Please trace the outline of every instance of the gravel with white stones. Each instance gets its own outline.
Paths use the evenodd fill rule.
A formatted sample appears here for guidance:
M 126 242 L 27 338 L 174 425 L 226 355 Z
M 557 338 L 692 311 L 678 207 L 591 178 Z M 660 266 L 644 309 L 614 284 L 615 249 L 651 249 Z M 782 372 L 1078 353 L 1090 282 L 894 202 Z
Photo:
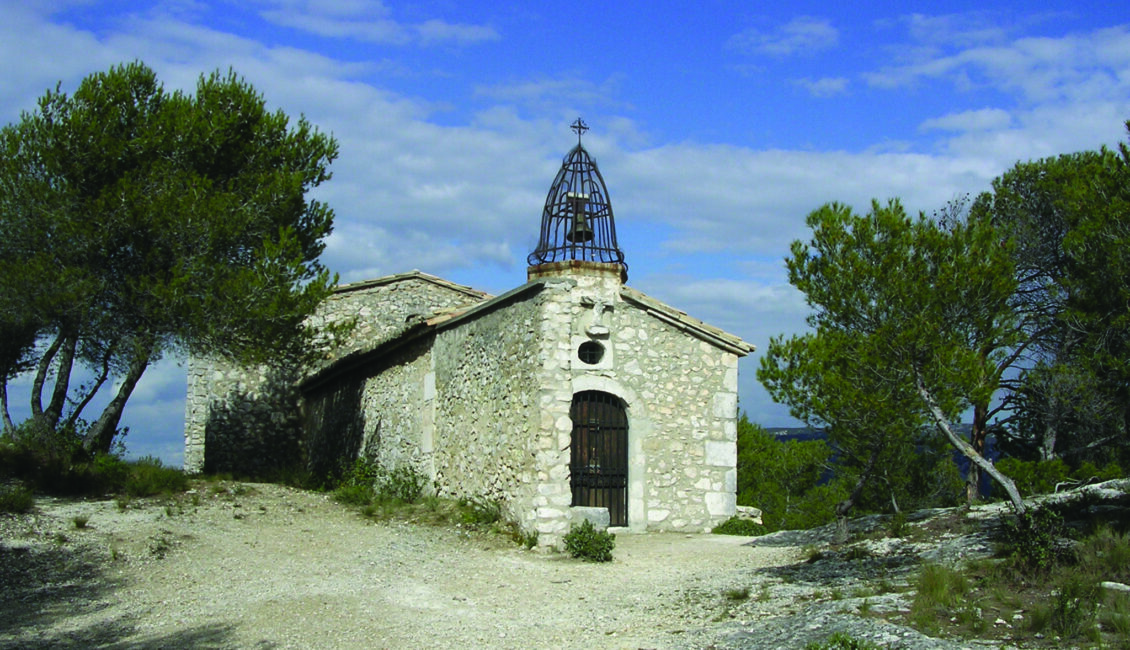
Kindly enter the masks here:
M 372 523 L 323 494 L 264 484 L 205 484 L 174 502 L 138 500 L 121 509 L 117 502 L 40 498 L 33 514 L 0 516 L 0 649 L 37 647 L 104 648 L 776 648 L 801 647 L 839 630 L 893 648 L 979 647 L 932 639 L 878 617 L 853 614 L 852 585 L 862 585 L 870 571 L 857 562 L 847 575 L 834 563 L 803 563 L 804 548 L 820 537 L 767 536 L 752 546 L 748 537 L 672 534 L 617 535 L 613 563 L 596 564 L 524 550 L 499 537 L 400 522 Z M 870 612 L 906 608 L 905 594 L 869 598 Z M 842 600 L 815 597 L 839 584 Z M 900 575 L 886 565 L 882 576 Z

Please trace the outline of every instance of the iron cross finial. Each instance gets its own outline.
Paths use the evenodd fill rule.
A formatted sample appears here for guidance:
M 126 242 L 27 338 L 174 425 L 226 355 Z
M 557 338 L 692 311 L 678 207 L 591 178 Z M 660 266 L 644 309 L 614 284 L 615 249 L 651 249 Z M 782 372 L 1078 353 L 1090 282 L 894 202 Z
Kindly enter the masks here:
M 589 128 L 585 122 L 579 117 L 578 117 L 575 122 L 571 125 L 571 129 L 577 133 L 578 137 L 578 144 L 582 143 L 581 142 L 581 137 Z

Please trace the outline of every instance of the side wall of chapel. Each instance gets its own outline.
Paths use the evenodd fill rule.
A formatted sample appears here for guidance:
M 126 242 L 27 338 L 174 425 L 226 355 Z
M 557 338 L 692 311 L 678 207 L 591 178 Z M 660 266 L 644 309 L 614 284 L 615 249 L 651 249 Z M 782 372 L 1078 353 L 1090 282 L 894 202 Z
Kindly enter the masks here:
M 481 301 L 484 294 L 441 282 L 432 282 L 415 273 L 340 287 L 315 311 L 306 324 L 323 332 L 331 325 L 352 322 L 354 327 L 343 335 L 326 334 L 316 342 L 319 359 L 309 369 L 280 365 L 246 366 L 220 358 L 190 357 L 188 365 L 188 389 L 186 399 L 184 469 L 189 472 L 218 471 L 259 474 L 294 465 L 297 461 L 325 455 L 309 447 L 310 441 L 304 440 L 301 398 L 296 384 L 303 378 L 352 353 L 370 349 L 404 331 L 411 316 L 449 309 Z

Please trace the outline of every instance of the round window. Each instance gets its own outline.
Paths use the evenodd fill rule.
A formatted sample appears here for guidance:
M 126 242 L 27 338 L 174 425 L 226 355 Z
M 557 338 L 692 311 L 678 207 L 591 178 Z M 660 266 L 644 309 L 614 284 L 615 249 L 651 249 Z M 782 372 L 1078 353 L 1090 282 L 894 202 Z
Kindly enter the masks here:
M 603 356 L 605 351 L 603 345 L 595 341 L 587 341 L 579 346 L 578 351 L 578 358 L 583 362 L 590 365 L 599 363 Z

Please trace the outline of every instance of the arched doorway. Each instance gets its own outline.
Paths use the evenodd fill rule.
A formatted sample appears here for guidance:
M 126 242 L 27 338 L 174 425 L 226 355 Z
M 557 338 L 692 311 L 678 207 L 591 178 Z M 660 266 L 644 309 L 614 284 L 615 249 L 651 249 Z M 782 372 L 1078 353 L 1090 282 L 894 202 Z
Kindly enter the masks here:
M 607 507 L 611 526 L 628 526 L 628 418 L 623 402 L 617 396 L 601 391 L 583 391 L 574 394 L 570 414 L 573 424 L 571 444 L 571 472 L 572 506 Z

